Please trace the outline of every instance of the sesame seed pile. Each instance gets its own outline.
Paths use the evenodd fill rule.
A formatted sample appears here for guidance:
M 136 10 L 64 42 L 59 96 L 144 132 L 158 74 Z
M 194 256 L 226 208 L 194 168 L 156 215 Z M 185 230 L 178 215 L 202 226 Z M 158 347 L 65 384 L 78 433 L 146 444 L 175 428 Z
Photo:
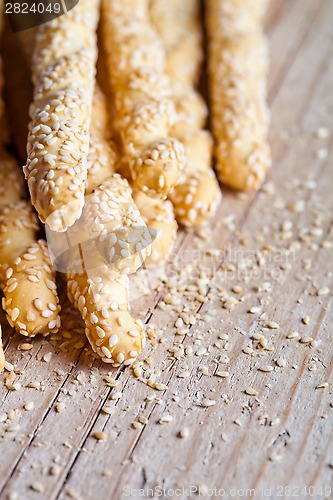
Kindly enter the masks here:
M 99 16 L 100 0 L 83 0 L 65 16 L 61 16 L 38 27 L 32 61 L 32 75 L 34 86 L 34 98 L 30 111 L 31 118 L 27 146 L 28 159 L 24 171 L 29 187 L 32 201 L 42 222 L 47 222 L 54 231 L 64 231 L 80 217 L 84 202 L 85 183 L 87 176 L 87 158 L 89 147 L 89 132 L 93 94 L 95 82 L 95 68 L 97 56 L 97 42 L 96 29 Z
M 254 189 L 260 185 L 271 162 L 270 151 L 267 141 L 269 114 L 266 102 L 266 80 L 268 68 L 268 51 L 267 42 L 262 29 L 262 20 L 267 4 L 267 0 L 251 0 L 244 2 L 240 0 L 207 0 L 207 26 L 209 53 L 209 69 L 210 99 L 212 111 L 212 126 L 216 140 L 216 168 L 222 181 L 233 188 L 244 190 Z

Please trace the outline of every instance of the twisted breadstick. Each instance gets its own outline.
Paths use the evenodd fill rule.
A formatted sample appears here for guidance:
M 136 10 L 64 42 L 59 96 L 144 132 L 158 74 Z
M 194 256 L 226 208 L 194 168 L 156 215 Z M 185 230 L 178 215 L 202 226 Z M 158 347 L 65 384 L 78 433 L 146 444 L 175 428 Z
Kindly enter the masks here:
M 110 84 L 114 95 L 117 121 L 116 125 L 120 132 L 124 150 L 127 156 L 132 177 L 139 189 L 152 197 L 165 197 L 178 181 L 184 162 L 184 149 L 180 142 L 169 136 L 171 128 L 176 119 L 176 115 L 169 82 L 164 73 L 164 53 L 158 38 L 149 20 L 148 7 L 148 0 L 103 0 L 102 24 L 108 69 L 110 74 Z
M 34 86 L 34 99 L 30 110 L 31 120 L 29 131 L 27 148 L 28 158 L 24 170 L 29 186 L 32 201 L 38 212 L 40 219 L 56 231 L 64 231 L 80 217 L 84 201 L 85 184 L 87 175 L 87 157 L 89 145 L 89 135 L 90 119 L 95 78 L 95 66 L 97 55 L 96 30 L 100 0 L 81 0 L 78 5 L 67 14 L 38 27 L 33 54 L 33 67 L 32 75 Z
M 199 4 L 197 0 L 172 0 L 165 2 L 158 0 L 150 0 L 150 12 L 152 20 L 161 38 L 166 54 L 166 70 L 169 77 L 176 104 L 177 119 L 171 130 L 172 134 L 184 143 L 187 160 L 179 182 L 169 196 L 174 206 L 175 214 L 178 221 L 187 226 L 199 226 L 206 222 L 207 218 L 214 214 L 221 199 L 221 194 L 219 186 L 212 169 L 212 140 L 208 131 L 203 131 L 207 115 L 207 108 L 202 98 L 195 90 L 198 81 L 203 54 L 202 45 L 202 36 L 199 19 Z
M 270 150 L 267 140 L 269 117 L 266 101 L 266 80 L 268 65 L 268 57 L 267 42 L 262 29 L 262 20 L 268 0 L 207 0 L 207 26 L 209 42 L 209 70 L 212 116 L 212 124 L 216 141 L 216 166 L 221 180 L 233 188 L 243 190 L 257 188 L 263 181 L 265 174 L 271 163 Z
M 82 226 L 78 229 L 81 240 L 85 241 L 84 252 L 81 262 L 82 272 L 67 272 L 67 283 L 68 297 L 81 314 L 86 326 L 86 335 L 94 351 L 105 362 L 117 366 L 122 363 L 126 365 L 133 363 L 140 352 L 144 343 L 144 332 L 142 323 L 131 316 L 129 302 L 129 282 L 127 273 L 136 271 L 142 262 L 134 239 L 136 228 L 145 228 L 145 223 L 134 203 L 128 182 L 115 172 L 118 157 L 114 142 L 107 144 L 105 139 L 108 133 L 105 101 L 102 93 L 97 89 L 94 100 L 90 148 L 88 158 L 88 182 L 86 191 L 87 197 Z M 144 258 L 149 249 L 149 244 L 141 250 Z M 74 232 L 81 221 L 80 219 L 73 227 Z M 129 234 L 122 233 L 123 228 L 127 228 Z M 120 241 L 122 234 L 126 235 L 125 241 Z
M 6 312 L 8 321 L 17 331 L 26 336 L 34 336 L 38 333 L 46 334 L 51 331 L 56 332 L 60 325 L 58 298 L 55 281 L 55 274 L 51 267 L 50 261 L 45 242 L 41 240 L 36 243 L 36 237 L 38 229 L 37 219 L 29 203 L 23 200 L 24 194 L 24 185 L 22 173 L 14 158 L 8 154 L 3 143 L 0 146 L 0 285 L 3 290 L 4 296 L 2 302 L 3 308 Z M 2 114 L 4 111 L 4 105 L 2 99 L 0 107 Z M 4 77 L 0 74 L 1 82 Z

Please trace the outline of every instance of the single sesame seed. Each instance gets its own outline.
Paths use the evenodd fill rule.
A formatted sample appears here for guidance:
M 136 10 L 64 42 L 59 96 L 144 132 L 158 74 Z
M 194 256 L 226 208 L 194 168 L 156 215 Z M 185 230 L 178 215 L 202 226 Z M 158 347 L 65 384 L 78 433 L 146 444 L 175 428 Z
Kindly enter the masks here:
M 101 431 L 96 431 L 98 432 L 94 432 L 93 435 L 94 438 L 99 441 L 104 440 L 108 439 L 107 438 L 107 434 L 105 432 Z
M 267 323 L 267 327 L 270 329 L 279 329 L 280 325 L 274 321 L 271 321 Z
M 280 368 L 284 368 L 286 365 L 286 360 L 282 358 L 278 358 L 276 361 L 277 366 L 282 367 Z
M 179 437 L 183 439 L 185 439 L 189 436 L 190 432 L 188 428 L 186 427 L 182 428 L 179 432 Z
M 308 315 L 304 315 L 306 316 L 303 316 L 302 320 L 303 324 L 308 325 L 310 321 L 310 317 Z
M 52 358 L 52 354 L 53 353 L 50 352 L 46 353 L 43 357 L 43 361 L 47 362 L 47 363 L 51 361 Z
M 205 398 L 201 401 L 200 406 L 205 407 L 210 407 L 216 405 L 216 401 L 211 399 L 209 399 Z
M 22 344 L 21 344 L 19 348 L 20 348 L 20 350 L 24 351 L 28 351 L 32 349 L 33 348 L 33 344 L 28 343 L 24 343 Z
M 274 366 L 268 365 L 264 365 L 264 366 L 257 368 L 260 370 L 258 371 L 267 372 L 272 372 L 274 368 L 272 367 Z
M 324 383 L 322 383 L 316 386 L 316 389 L 323 389 L 327 388 L 329 384 L 326 382 Z
M 41 314 L 43 316 L 41 317 L 47 318 L 51 317 L 53 314 L 53 312 L 48 309 L 44 309 L 46 310 L 43 310 Z
M 20 310 L 18 308 L 14 308 L 11 313 L 11 317 L 12 321 L 15 321 L 18 317 L 20 313 Z
M 258 396 L 259 394 L 259 392 L 253 388 L 251 387 L 249 387 L 245 389 L 245 393 L 248 395 L 253 396 Z
M 293 339 L 299 337 L 300 333 L 299 335 L 299 332 L 295 331 L 293 333 L 292 331 L 289 335 L 288 333 L 287 339 Z

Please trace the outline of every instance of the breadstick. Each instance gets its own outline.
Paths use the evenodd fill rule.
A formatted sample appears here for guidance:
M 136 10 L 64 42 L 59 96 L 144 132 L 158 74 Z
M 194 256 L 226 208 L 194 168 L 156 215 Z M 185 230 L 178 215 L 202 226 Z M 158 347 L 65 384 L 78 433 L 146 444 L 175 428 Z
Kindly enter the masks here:
M 150 0 L 150 10 L 151 18 L 161 38 L 166 54 L 166 67 L 172 88 L 174 98 L 176 102 L 177 119 L 171 130 L 172 134 L 184 143 L 187 160 L 179 182 L 169 195 L 174 207 L 176 217 L 179 222 L 186 226 L 193 227 L 202 225 L 207 221 L 208 217 L 214 214 L 221 199 L 221 194 L 219 186 L 212 169 L 212 140 L 208 131 L 201 130 L 205 125 L 207 114 L 207 107 L 202 98 L 195 89 L 197 85 L 203 56 L 202 43 L 202 36 L 199 19 L 199 3 L 195 0 L 185 0 L 181 2 L 174 0 L 167 2 L 160 0 Z
M 97 85 L 94 97 L 93 106 L 90 148 L 88 158 L 88 173 L 86 194 L 90 194 L 99 186 L 97 195 L 101 195 L 101 189 L 109 193 L 108 200 L 116 207 L 119 189 L 123 190 L 125 198 L 127 198 L 126 206 L 122 209 L 123 213 L 122 222 L 123 226 L 139 226 L 138 236 L 142 239 L 143 229 L 146 225 L 156 231 L 156 237 L 151 243 L 151 251 L 149 246 L 141 250 L 141 256 L 133 248 L 133 240 L 128 247 L 134 255 L 130 255 L 130 264 L 127 269 L 130 273 L 135 272 L 144 260 L 146 266 L 156 265 L 166 259 L 176 238 L 177 225 L 174 215 L 172 205 L 166 200 L 148 197 L 132 183 L 133 199 L 126 182 L 113 174 L 117 171 L 131 182 L 131 177 L 128 171 L 127 164 L 120 152 L 115 141 L 104 141 L 113 128 L 110 118 L 107 113 L 106 99 L 103 93 Z M 106 258 L 112 247 L 106 239 L 99 242 L 99 248 Z M 94 208 L 96 213 L 89 225 L 93 234 L 93 229 L 96 225 L 96 217 L 106 217 L 98 207 Z M 115 270 L 122 271 L 126 268 L 126 259 L 121 259 L 108 262 L 114 266 L 117 262 L 121 264 L 121 268 L 114 267 Z M 112 229 L 118 227 L 113 219 L 104 229 L 110 239 Z M 110 179 L 114 189 L 110 190 L 108 186 Z M 129 215 L 135 216 L 131 223 Z M 89 200 L 84 210 L 88 211 Z M 150 244 L 150 235 L 146 233 L 148 239 Z
M 177 183 L 184 163 L 184 149 L 181 143 L 170 135 L 170 130 L 176 118 L 175 108 L 172 100 L 169 82 L 165 75 L 164 60 L 164 53 L 157 34 L 149 20 L 148 0 L 104 0 L 102 4 L 102 25 L 108 70 L 110 74 L 110 84 L 115 100 L 116 126 L 119 130 L 133 180 L 138 188 L 152 197 L 165 197 Z
M 32 337 L 39 333 L 44 334 L 57 331 L 60 325 L 58 298 L 55 281 L 55 273 L 51 268 L 50 261 L 45 242 L 41 240 L 36 243 L 36 237 L 38 229 L 37 219 L 29 203 L 23 200 L 24 194 L 24 186 L 22 173 L 14 158 L 6 152 L 4 145 L 0 143 L 0 278 L 0 285 L 3 290 L 4 296 L 2 302 L 9 324 L 23 335 Z M 1 105 L 2 111 L 5 105 Z
M 98 20 L 100 0 L 81 0 L 78 5 L 65 15 L 38 27 L 33 54 L 32 75 L 34 86 L 34 98 L 30 111 L 31 120 L 29 130 L 27 149 L 28 159 L 24 170 L 29 186 L 32 201 L 42 222 L 47 222 L 53 231 L 64 231 L 80 217 L 84 203 L 85 184 L 87 176 L 87 157 L 89 145 L 89 132 L 95 76 L 95 67 L 97 56 L 96 28 Z
M 197 83 L 199 76 L 201 63 L 203 59 L 202 40 L 202 34 L 200 26 L 199 9 L 199 2 L 196 0 L 168 0 L 168 3 L 161 0 L 150 0 L 150 14 L 152 22 L 157 32 L 161 38 L 166 55 L 166 71 L 171 83 L 173 94 L 178 97 L 184 94 L 184 89 L 188 89 Z
M 177 228 L 178 228 L 172 203 L 168 199 L 152 198 L 136 187 L 132 180 L 129 171 L 128 164 L 124 161 L 117 161 L 117 171 L 130 182 L 133 192 L 133 199 L 147 227 L 155 229 L 155 239 L 152 241 L 150 255 L 146 255 L 144 262 L 146 267 L 152 267 L 166 260 L 171 251 L 177 235 Z
M 115 172 L 119 156 L 114 142 L 109 143 L 105 140 L 109 133 L 107 125 L 108 121 L 103 93 L 98 89 L 94 96 L 93 117 L 91 128 L 91 140 L 88 158 L 88 180 L 86 192 L 87 196 L 82 220 L 77 221 L 72 230 L 78 231 L 80 237 L 85 243 L 83 254 L 79 261 L 82 272 L 68 272 L 66 278 L 69 299 L 80 312 L 85 323 L 87 337 L 94 351 L 105 362 L 117 366 L 122 363 L 126 365 L 133 363 L 144 345 L 144 334 L 143 325 L 131 316 L 129 302 L 129 281 L 126 273 L 135 271 L 142 263 L 139 252 L 133 246 L 133 236 L 138 226 L 140 238 L 145 224 L 133 201 L 131 191 L 127 181 Z M 121 255 L 120 252 L 125 249 L 120 247 L 119 238 L 122 228 L 130 229 L 126 254 Z M 142 249 L 143 259 L 150 248 L 148 246 Z M 112 235 L 116 235 L 117 241 L 111 241 Z M 110 257 L 110 252 L 113 248 L 116 252 Z M 81 222 L 81 227 L 77 228 Z
M 210 95 L 212 110 L 212 125 L 216 141 L 216 167 L 221 181 L 233 188 L 241 190 L 250 190 L 260 186 L 271 163 L 270 149 L 267 140 L 269 121 L 269 113 L 266 101 L 266 82 L 268 67 L 268 52 L 267 41 L 262 30 L 262 20 L 268 0 L 207 0 L 207 27 L 209 43 L 209 65 Z
M 128 276 L 116 274 L 103 266 L 89 278 L 87 274 L 68 274 L 68 294 L 70 299 L 81 314 L 85 322 L 86 328 L 86 334 L 93 349 L 105 362 L 117 366 L 122 363 L 128 365 L 135 361 L 143 345 L 144 340 L 143 325 L 138 321 L 133 319 L 129 311 Z

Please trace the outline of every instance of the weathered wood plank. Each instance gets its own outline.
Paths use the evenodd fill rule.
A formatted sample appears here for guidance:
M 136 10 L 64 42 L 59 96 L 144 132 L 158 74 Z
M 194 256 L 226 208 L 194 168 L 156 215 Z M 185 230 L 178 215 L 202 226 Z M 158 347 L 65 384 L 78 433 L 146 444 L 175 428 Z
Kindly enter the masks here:
M 176 264 L 183 267 L 199 255 L 212 277 L 209 284 L 213 291 L 214 300 L 197 308 L 205 319 L 192 326 L 187 337 L 174 337 L 177 312 L 154 308 L 168 290 L 164 287 L 159 294 L 151 293 L 135 302 L 135 310 L 145 318 L 158 327 L 157 336 L 168 340 L 154 348 L 148 343 L 147 356 L 150 352 L 154 367 L 161 370 L 160 380 L 168 384 L 166 393 L 156 391 L 133 378 L 128 370 L 112 370 L 119 383 L 117 388 L 108 388 L 102 378 L 108 371 L 96 361 L 93 381 L 86 357 L 71 346 L 68 353 L 53 354 L 52 367 L 64 371 L 57 374 L 50 372 L 50 364 L 37 360 L 40 356 L 55 349 L 45 340 L 34 341 L 34 349 L 19 357 L 16 346 L 23 341 L 14 335 L 7 346 L 6 354 L 24 374 L 19 377 L 23 387 L 18 393 L 5 392 L 1 412 L 20 407 L 29 400 L 35 402 L 35 410 L 16 417 L 22 427 L 14 439 L 8 434 L 0 460 L 4 488 L 2 498 L 15 491 L 23 498 L 37 498 L 42 496 L 29 487 L 36 482 L 42 483 L 44 498 L 64 498 L 74 492 L 81 498 L 120 498 L 124 486 L 144 487 L 206 484 L 210 487 L 260 488 L 276 484 L 291 484 L 296 480 L 318 485 L 330 481 L 329 461 L 333 453 L 329 443 L 331 418 L 329 407 L 328 389 L 315 389 L 316 385 L 329 380 L 332 354 L 329 347 L 332 319 L 331 293 L 320 297 L 310 295 L 314 290 L 313 281 L 332 290 L 331 249 L 322 247 L 321 242 L 332 238 L 332 169 L 327 161 L 316 159 L 316 150 L 329 144 L 315 137 L 314 132 L 320 127 L 333 128 L 329 111 L 333 104 L 330 94 L 332 44 L 329 36 L 333 10 L 328 2 L 299 2 L 292 0 L 280 4 L 268 19 L 274 67 L 271 80 L 280 82 L 270 87 L 273 100 L 273 119 L 271 140 L 276 161 L 268 179 L 274 183 L 277 194 L 269 196 L 269 187 L 257 195 L 236 196 L 228 191 L 207 242 L 185 235 L 180 236 Z M 223 259 L 238 261 L 235 252 L 250 259 L 267 243 L 286 247 L 289 240 L 281 241 L 280 227 L 286 217 L 293 222 L 291 241 L 305 228 L 314 229 L 315 209 L 322 216 L 321 228 L 302 244 L 290 269 L 279 270 L 280 263 L 266 255 L 267 263 L 250 283 L 245 283 L 240 270 L 226 278 L 225 271 L 219 267 Z M 177 338 L 183 346 L 207 346 L 217 341 L 221 346 L 199 356 L 187 356 L 176 361 L 167 352 Z M 244 289 L 244 300 L 230 312 L 222 308 L 218 290 L 223 287 L 233 297 L 232 287 L 240 282 Z M 253 357 L 243 354 L 242 349 L 252 341 L 250 336 L 262 332 L 275 350 L 255 349 Z M 311 346 L 284 338 L 292 329 L 321 340 L 322 344 Z M 259 306 L 281 327 L 277 330 L 266 329 L 258 314 L 248 314 L 249 307 Z M 199 392 L 218 402 L 215 407 L 205 409 L 196 405 Z M 23 388 L 32 378 L 45 381 L 45 391 Z M 298 200 L 304 200 L 303 212 L 294 212 L 284 208 Z M 228 255 L 207 256 L 204 251 L 212 247 L 229 251 Z M 107 441 L 95 442 L 91 433 L 104 429 L 108 436 Z M 272 290 L 254 292 L 253 285 L 272 281 Z M 259 400 L 244 394 L 244 388 L 253 385 L 259 392 Z M 228 370 L 231 374 L 226 380 L 213 375 L 218 364 L 219 370 Z M 114 415 L 101 414 L 100 409 L 106 402 L 115 409 Z M 298 9 L 300 19 L 290 40 L 285 37 L 297 16 Z M 176 434 L 185 426 L 190 428 L 189 438 L 181 440 Z M 56 414 L 54 403 L 64 398 L 66 409 Z M 261 373 L 257 368 L 268 363 L 275 367 L 271 373 Z M 276 367 L 274 361 L 279 355 L 288 362 L 285 368 Z M 159 418 L 170 413 L 174 418 L 171 423 L 158 424 Z M 130 426 L 141 417 L 147 418 L 140 430 Z M 229 332 L 229 349 L 217 335 Z M 234 228 L 224 220 L 230 213 L 234 214 Z M 306 313 L 311 317 L 309 326 L 302 324 L 301 319 Z M 124 394 L 120 400 L 109 400 L 118 390 Z M 203 375 L 197 368 L 201 365 L 207 366 L 209 375 Z M 191 373 L 189 378 L 178 378 L 185 369 Z M 221 354 L 230 357 L 227 364 L 221 363 Z M 270 275 L 277 270 L 281 275 L 277 281 Z M 294 179 L 301 179 L 306 184 L 297 187 Z M 274 65 L 280 48 L 283 58 Z M 49 471 L 56 461 L 55 474 L 50 476 Z M 318 370 L 308 371 L 310 363 L 314 363 Z M 242 238 L 249 240 L 246 247 L 239 242 Z

